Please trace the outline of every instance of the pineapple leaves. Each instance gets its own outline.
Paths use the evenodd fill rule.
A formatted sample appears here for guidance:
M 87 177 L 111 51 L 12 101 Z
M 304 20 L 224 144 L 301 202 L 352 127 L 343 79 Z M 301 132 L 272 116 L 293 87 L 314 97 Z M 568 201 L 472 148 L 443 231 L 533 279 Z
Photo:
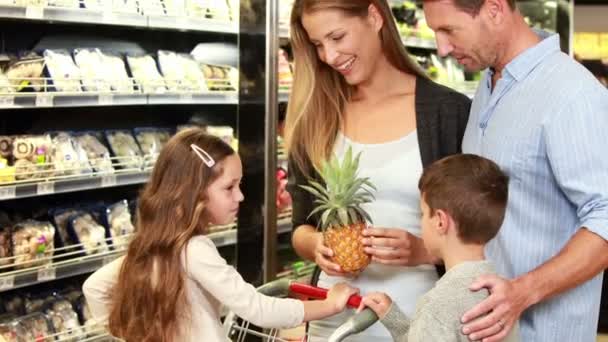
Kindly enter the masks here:
M 338 215 L 340 222 L 343 226 L 347 226 L 350 224 L 349 220 L 349 216 L 346 208 L 343 207 L 338 209 Z
M 318 191 L 318 190 L 310 186 L 304 185 L 300 185 L 300 187 L 309 192 L 318 198 L 322 199 L 327 201 L 328 199 L 327 195 Z

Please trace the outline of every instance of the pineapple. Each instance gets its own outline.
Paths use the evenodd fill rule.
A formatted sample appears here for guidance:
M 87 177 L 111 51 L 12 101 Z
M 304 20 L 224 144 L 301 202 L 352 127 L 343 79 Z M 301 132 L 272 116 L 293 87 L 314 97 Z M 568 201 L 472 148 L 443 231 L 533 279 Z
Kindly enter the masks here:
M 372 190 L 377 190 L 369 179 L 358 177 L 357 173 L 360 159 L 360 153 L 353 159 L 352 148 L 348 148 L 342 163 L 334 156 L 329 162 L 325 161 L 321 164 L 320 175 L 327 187 L 309 179 L 309 185 L 301 185 L 301 187 L 312 194 L 315 198 L 316 207 L 311 213 L 309 217 L 316 214 L 321 213 L 319 224 L 323 234 L 325 244 L 334 251 L 332 261 L 338 264 L 344 272 L 355 273 L 364 269 L 371 262 L 371 256 L 365 253 L 363 244 L 361 243 L 362 231 L 366 226 L 366 220 L 371 223 L 371 219 L 368 213 L 360 207 L 363 204 L 371 202 L 374 198 Z

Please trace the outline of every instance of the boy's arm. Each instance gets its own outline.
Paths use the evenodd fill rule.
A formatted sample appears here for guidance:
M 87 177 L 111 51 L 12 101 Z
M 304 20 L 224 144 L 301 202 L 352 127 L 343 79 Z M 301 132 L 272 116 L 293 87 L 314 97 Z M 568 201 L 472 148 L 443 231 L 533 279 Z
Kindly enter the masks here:
M 383 318 L 381 318 L 381 322 L 391 334 L 394 341 L 399 342 L 404 342 L 408 341 L 408 333 L 410 329 L 411 321 L 400 309 L 395 303 L 392 303 L 389 310 Z
M 405 339 L 397 340 L 400 342 L 426 342 L 430 341 L 453 342 L 469 342 L 468 337 L 460 332 L 460 327 L 450 327 L 450 325 L 443 322 L 428 311 L 417 316 L 411 322 L 409 333 Z

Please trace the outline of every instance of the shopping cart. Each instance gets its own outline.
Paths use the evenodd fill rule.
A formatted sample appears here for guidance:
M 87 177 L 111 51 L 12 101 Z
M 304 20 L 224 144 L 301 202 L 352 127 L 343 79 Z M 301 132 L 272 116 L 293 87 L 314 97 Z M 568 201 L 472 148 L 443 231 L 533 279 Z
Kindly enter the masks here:
M 224 330 L 227 337 L 232 341 L 242 342 L 247 341 L 268 341 L 291 342 L 294 340 L 279 337 L 280 329 L 260 329 L 254 326 L 230 312 L 227 315 L 224 321 Z M 280 279 L 275 281 L 268 283 L 258 288 L 258 292 L 269 296 L 280 297 L 285 297 L 291 294 L 298 294 L 317 299 L 325 298 L 328 290 L 312 286 L 298 283 L 288 279 Z M 337 328 L 335 332 L 329 337 L 328 342 L 335 342 L 343 341 L 346 337 L 360 332 L 366 329 L 372 325 L 378 320 L 378 316 L 370 309 L 366 308 L 348 319 L 344 324 Z M 348 306 L 352 308 L 357 308 L 361 301 L 361 296 L 352 296 L 348 302 Z M 306 333 L 303 333 L 304 336 L 299 336 L 298 341 L 306 341 Z

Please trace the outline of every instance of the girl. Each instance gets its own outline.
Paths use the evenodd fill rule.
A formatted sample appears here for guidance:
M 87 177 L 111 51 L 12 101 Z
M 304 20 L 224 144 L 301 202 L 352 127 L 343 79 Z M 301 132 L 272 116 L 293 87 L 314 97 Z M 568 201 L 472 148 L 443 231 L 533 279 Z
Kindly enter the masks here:
M 322 318 L 342 311 L 353 290 L 331 290 L 326 300 L 305 302 L 268 297 L 257 293 L 255 288 L 243 280 L 234 268 L 221 257 L 212 241 L 204 235 L 211 224 L 229 224 L 234 220 L 243 197 L 239 187 L 242 176 L 242 168 L 239 156 L 221 139 L 206 134 L 197 128 L 178 132 L 161 151 L 151 177 L 140 196 L 137 214 L 137 230 L 125 256 L 105 266 L 90 276 L 84 284 L 83 290 L 93 315 L 99 322 L 108 320 L 110 333 L 129 342 L 152 341 L 224 341 L 220 318 L 220 305 L 224 305 L 241 317 L 261 327 L 294 327 L 305 321 Z
M 370 179 L 378 189 L 375 202 L 364 206 L 377 226 L 364 232 L 366 252 L 372 255 L 374 262 L 357 277 L 348 281 L 363 292 L 380 291 L 389 293 L 406 313 L 412 314 L 417 298 L 432 288 L 438 276 L 432 264 L 436 262 L 426 251 L 420 238 L 420 216 L 418 183 L 423 167 L 442 157 L 459 152 L 471 102 L 466 96 L 430 81 L 404 49 L 387 0 L 295 0 L 291 18 L 291 39 L 295 62 L 294 80 L 286 117 L 285 138 L 290 160 L 288 189 L 293 199 L 293 246 L 302 257 L 316 262 L 322 270 L 319 281 L 320 286 L 330 286 L 349 277 L 330 258 L 333 252 L 323 244 L 323 237 L 316 231 L 319 216 L 308 217 L 315 205 L 310 195 L 301 188 L 311 178 L 320 181 L 317 170 L 322 161 L 336 153 L 340 158 L 350 146 L 355 153 L 362 152 L 359 174 Z M 311 324 L 311 333 L 322 341 L 347 318 L 348 312 L 331 319 Z M 377 324 L 348 341 L 392 341 L 389 333 Z

